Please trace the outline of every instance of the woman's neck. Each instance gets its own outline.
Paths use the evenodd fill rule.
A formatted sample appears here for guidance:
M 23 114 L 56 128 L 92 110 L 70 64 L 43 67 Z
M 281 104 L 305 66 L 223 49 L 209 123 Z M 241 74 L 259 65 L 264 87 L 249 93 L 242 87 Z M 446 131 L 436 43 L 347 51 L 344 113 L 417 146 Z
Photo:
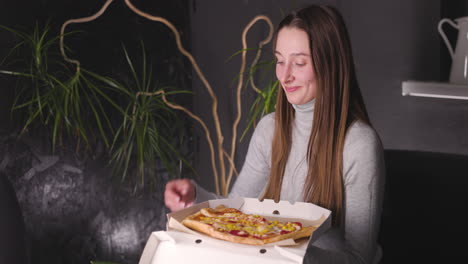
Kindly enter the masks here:
M 313 115 L 315 104 L 315 99 L 313 99 L 305 104 L 297 105 L 294 104 L 292 105 L 295 110 L 295 116 L 296 120 L 307 121 L 305 122 L 310 121 L 313 119 Z M 310 125 L 312 124 L 310 123 L 309 123 Z

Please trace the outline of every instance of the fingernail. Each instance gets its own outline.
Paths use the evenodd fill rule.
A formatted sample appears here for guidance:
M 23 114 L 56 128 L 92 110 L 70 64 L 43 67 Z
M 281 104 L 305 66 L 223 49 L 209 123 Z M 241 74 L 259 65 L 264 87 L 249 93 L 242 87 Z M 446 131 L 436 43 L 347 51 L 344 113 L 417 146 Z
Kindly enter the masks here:
M 186 207 L 190 207 L 195 203 L 192 202 L 190 202 L 186 204 Z

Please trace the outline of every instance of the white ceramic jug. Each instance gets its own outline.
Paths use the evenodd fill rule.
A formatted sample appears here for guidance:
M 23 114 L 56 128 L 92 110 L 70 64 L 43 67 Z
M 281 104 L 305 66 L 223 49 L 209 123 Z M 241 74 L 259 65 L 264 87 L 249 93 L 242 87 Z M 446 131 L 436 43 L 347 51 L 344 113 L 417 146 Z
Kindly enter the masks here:
M 455 19 L 455 22 L 449 19 L 445 18 L 441 20 L 438 24 L 438 29 L 439 33 L 443 39 L 449 51 L 452 58 L 452 62 L 449 80 L 450 83 L 464 84 L 468 84 L 468 16 L 466 17 L 462 17 Z M 452 26 L 458 30 L 458 35 L 455 48 L 455 52 L 442 28 L 442 26 L 445 22 Z

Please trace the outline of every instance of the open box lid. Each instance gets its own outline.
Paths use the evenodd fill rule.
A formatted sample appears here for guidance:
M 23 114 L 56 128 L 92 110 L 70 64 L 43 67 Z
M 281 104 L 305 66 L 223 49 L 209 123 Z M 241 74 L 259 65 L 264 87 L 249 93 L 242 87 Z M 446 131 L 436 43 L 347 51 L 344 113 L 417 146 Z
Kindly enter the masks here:
M 221 263 L 225 264 L 254 263 L 284 264 L 291 263 L 298 264 L 302 262 L 309 242 L 313 242 L 331 226 L 331 211 L 313 204 L 300 202 L 292 203 L 283 200 L 276 204 L 273 200 L 261 200 L 250 198 L 237 198 L 235 199 L 224 199 L 207 201 L 168 215 L 167 231 L 153 232 L 148 240 L 140 259 L 139 264 L 150 264 L 169 263 L 173 264 L 186 263 L 188 259 L 193 264 L 216 264 Z M 202 208 L 210 207 L 214 208 L 221 204 L 230 207 L 238 209 L 245 213 L 261 215 L 268 219 L 298 220 L 306 224 L 318 227 L 309 239 L 300 239 L 297 244 L 292 238 L 279 243 L 272 243 L 264 245 L 247 245 L 230 242 L 213 238 L 185 227 L 181 222 L 186 216 L 196 213 Z
M 257 263 L 280 264 L 301 264 L 307 247 L 306 243 L 299 247 L 285 247 L 281 246 L 267 247 L 255 246 L 233 243 L 199 235 L 194 235 L 177 231 L 158 231 L 152 233 L 149 238 L 140 259 L 139 264 L 158 264 L 162 263 L 181 264 L 189 263 L 194 264 L 236 264 Z

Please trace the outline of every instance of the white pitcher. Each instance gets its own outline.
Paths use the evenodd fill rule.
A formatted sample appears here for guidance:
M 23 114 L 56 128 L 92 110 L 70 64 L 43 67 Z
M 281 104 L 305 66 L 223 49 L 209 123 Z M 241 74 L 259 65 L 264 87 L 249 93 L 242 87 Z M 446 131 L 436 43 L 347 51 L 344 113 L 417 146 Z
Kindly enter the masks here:
M 452 62 L 449 80 L 450 83 L 464 84 L 468 84 L 468 16 L 466 17 L 462 17 L 455 19 L 455 22 L 449 19 L 445 18 L 441 20 L 438 24 L 438 30 L 446 45 L 452 58 Z M 458 35 L 456 43 L 455 52 L 453 48 L 447 38 L 442 28 L 442 26 L 445 22 L 452 26 L 458 30 Z

